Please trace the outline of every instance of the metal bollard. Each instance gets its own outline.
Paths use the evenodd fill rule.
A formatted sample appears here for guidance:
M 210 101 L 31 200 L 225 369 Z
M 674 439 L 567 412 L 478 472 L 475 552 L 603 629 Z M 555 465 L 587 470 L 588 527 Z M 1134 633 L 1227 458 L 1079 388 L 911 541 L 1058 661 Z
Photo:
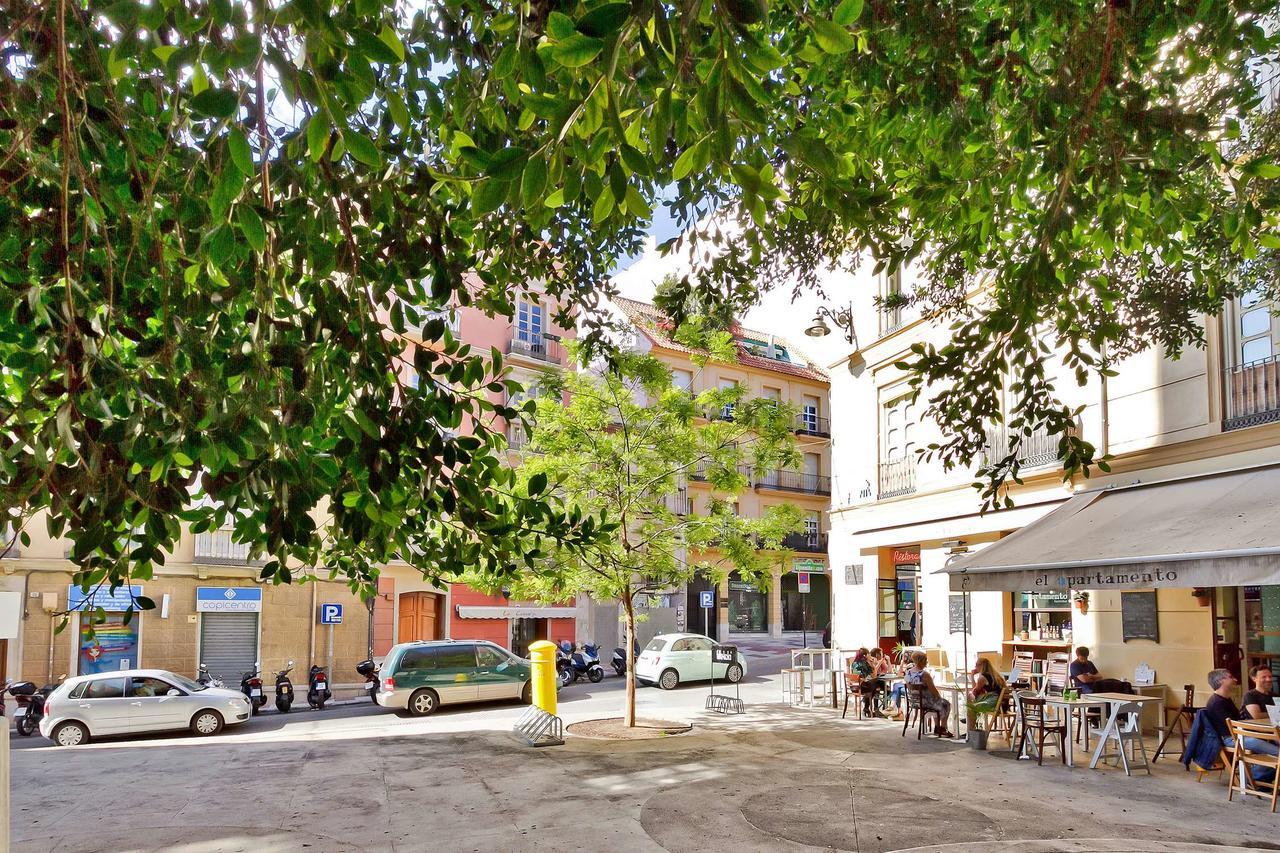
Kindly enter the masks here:
M 554 717 L 557 711 L 556 645 L 546 640 L 539 640 L 529 645 L 529 655 L 532 666 L 532 704 Z

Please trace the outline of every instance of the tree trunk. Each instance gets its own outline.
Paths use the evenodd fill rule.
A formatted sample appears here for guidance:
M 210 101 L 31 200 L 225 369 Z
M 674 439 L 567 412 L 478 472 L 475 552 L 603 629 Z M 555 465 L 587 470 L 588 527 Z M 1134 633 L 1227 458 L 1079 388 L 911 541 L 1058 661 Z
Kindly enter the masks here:
M 634 653 L 635 635 L 635 618 L 633 602 L 631 593 L 628 588 L 623 600 L 625 612 L 625 647 L 626 669 L 626 695 L 625 726 L 634 728 L 636 724 L 635 669 L 636 662 Z

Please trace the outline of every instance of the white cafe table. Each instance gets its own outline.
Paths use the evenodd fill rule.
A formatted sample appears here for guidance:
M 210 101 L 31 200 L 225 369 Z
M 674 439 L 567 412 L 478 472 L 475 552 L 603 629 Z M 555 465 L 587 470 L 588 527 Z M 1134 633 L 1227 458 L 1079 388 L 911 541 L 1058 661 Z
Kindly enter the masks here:
M 1107 708 L 1109 701 L 1092 694 L 1082 694 L 1079 698 L 1067 699 L 1060 695 L 1047 695 L 1040 697 L 1045 700 L 1046 706 L 1060 709 L 1064 716 L 1066 725 L 1065 746 L 1066 765 L 1074 767 L 1074 748 L 1075 736 L 1073 711 L 1080 710 L 1084 736 L 1084 751 L 1088 753 L 1090 732 L 1084 712 L 1091 708 Z M 1015 693 L 1015 702 L 1019 700 L 1019 696 Z
M 950 701 L 950 714 L 952 725 L 951 730 L 957 739 L 963 739 L 967 733 L 961 731 L 961 710 L 965 706 L 968 696 L 968 685 L 952 682 L 942 682 L 935 678 L 934 684 L 939 693 Z
M 1118 713 L 1121 706 L 1131 702 L 1143 706 L 1148 703 L 1158 703 L 1163 719 L 1163 708 L 1165 700 L 1163 695 L 1154 696 L 1114 693 L 1093 693 L 1088 695 L 1089 699 L 1094 701 L 1101 700 L 1111 707 L 1108 718 L 1100 734 L 1098 745 L 1094 751 L 1090 767 L 1095 769 L 1105 745 L 1108 734 L 1118 726 Z M 1162 725 L 1159 731 L 1164 731 Z

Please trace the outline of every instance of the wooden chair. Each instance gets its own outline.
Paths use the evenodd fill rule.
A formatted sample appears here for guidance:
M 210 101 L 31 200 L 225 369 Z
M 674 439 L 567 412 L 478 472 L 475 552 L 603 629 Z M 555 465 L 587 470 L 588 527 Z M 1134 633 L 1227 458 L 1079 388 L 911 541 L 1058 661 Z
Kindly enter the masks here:
M 1049 661 L 1045 663 L 1042 695 L 1061 695 L 1068 685 L 1069 677 L 1069 666 L 1066 662 L 1056 661 Z
M 1034 654 L 1030 651 L 1015 651 L 1013 653 L 1013 668 L 1018 670 L 1031 686 L 1037 688 L 1039 687 L 1039 677 Z
M 917 740 L 922 739 L 926 717 L 932 714 L 935 718 L 935 727 L 940 720 L 940 713 L 935 710 L 924 708 L 923 703 L 924 685 L 907 683 L 906 690 L 907 708 L 904 718 L 904 724 L 902 734 L 905 738 L 906 731 L 914 724 L 918 727 Z
M 999 732 L 1004 737 L 1012 743 L 1016 713 L 1011 704 L 1011 693 L 1010 688 L 1007 684 L 1000 692 L 996 705 L 992 710 L 979 713 L 984 729 L 991 733 Z
M 845 687 L 842 720 L 846 717 L 851 696 L 855 697 L 855 703 L 857 715 L 857 719 L 863 719 L 861 693 L 862 676 L 850 669 L 845 670 Z
M 1249 795 L 1258 796 L 1269 800 L 1272 814 L 1276 812 L 1277 796 L 1280 791 L 1280 782 L 1276 779 L 1280 771 L 1280 760 L 1277 756 L 1248 749 L 1244 743 L 1245 737 L 1269 743 L 1280 750 L 1280 727 L 1254 722 L 1228 720 L 1228 727 L 1236 745 L 1231 751 L 1231 760 L 1229 773 L 1228 800 L 1238 791 L 1244 796 Z M 1270 780 L 1253 779 L 1253 767 L 1272 771 Z
M 1066 765 L 1066 724 L 1061 718 L 1045 716 L 1046 702 L 1042 696 L 1025 695 L 1020 698 L 1019 707 L 1021 733 L 1018 746 L 1018 755 L 1022 754 L 1029 735 L 1034 738 L 1037 748 L 1037 763 L 1043 765 L 1043 750 L 1045 742 L 1051 737 L 1055 736 L 1059 739 L 1057 745 L 1061 762 Z
M 1100 743 L 1090 767 L 1095 767 L 1100 760 L 1118 759 L 1128 776 L 1132 775 L 1131 761 L 1136 765 L 1138 754 L 1141 754 L 1142 766 L 1151 774 L 1148 757 L 1141 731 L 1141 704 L 1136 702 L 1128 702 L 1112 707 L 1111 718 L 1100 727 L 1091 729 L 1099 739 Z M 1110 725 L 1112 719 L 1116 720 L 1114 726 Z
M 1180 708 L 1165 708 L 1166 720 L 1166 731 L 1152 757 L 1152 763 L 1158 760 L 1168 741 L 1175 731 L 1175 726 L 1181 739 L 1183 753 L 1186 748 L 1186 738 L 1197 710 L 1194 703 L 1194 685 L 1189 684 L 1184 686 L 1184 701 Z M 1185 769 L 1190 770 L 1189 766 Z

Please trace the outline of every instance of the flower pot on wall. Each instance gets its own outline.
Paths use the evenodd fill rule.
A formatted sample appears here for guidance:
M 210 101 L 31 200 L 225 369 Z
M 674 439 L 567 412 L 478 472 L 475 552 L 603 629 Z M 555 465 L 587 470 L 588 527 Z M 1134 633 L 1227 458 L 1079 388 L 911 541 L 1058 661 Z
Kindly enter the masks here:
M 1212 596 L 1211 590 L 1207 588 L 1194 588 L 1191 593 L 1201 607 L 1207 607 L 1211 604 Z
M 1087 601 L 1076 601 L 1075 605 L 1077 609 L 1082 615 L 1087 614 L 1089 609 L 1089 605 Z

